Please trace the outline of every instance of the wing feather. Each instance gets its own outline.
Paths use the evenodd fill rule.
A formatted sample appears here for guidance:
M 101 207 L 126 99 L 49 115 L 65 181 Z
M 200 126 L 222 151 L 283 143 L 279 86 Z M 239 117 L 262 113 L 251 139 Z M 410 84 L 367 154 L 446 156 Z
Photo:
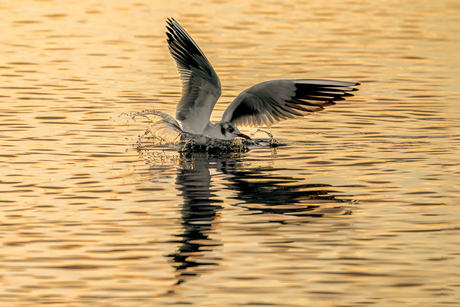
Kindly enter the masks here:
M 340 101 L 346 99 L 343 97 L 354 96 L 349 92 L 357 90 L 353 87 L 360 84 L 355 82 L 324 80 L 302 79 L 300 80 L 275 80 L 263 82 L 255 85 L 247 89 L 237 96 L 233 102 L 226 109 L 222 117 L 222 121 L 227 121 L 232 122 L 237 125 L 259 126 L 264 125 L 268 127 L 275 123 L 285 119 L 299 117 L 323 110 L 325 106 L 336 105 L 335 101 Z
M 182 96 L 177 106 L 176 113 L 176 119 L 181 121 L 182 127 L 184 131 L 195 133 L 202 133 L 209 121 L 214 106 L 221 94 L 221 86 L 220 81 L 212 66 L 202 51 L 186 31 L 172 17 L 167 20 L 167 39 L 169 50 L 177 65 L 182 83 Z

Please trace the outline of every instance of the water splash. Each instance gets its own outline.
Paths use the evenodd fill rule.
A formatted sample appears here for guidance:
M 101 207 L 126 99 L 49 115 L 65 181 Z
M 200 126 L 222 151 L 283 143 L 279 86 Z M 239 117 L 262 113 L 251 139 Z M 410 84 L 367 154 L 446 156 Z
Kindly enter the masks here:
M 141 117 L 146 119 L 149 121 L 148 125 L 143 134 L 138 137 L 137 145 L 138 149 L 142 149 L 143 147 L 162 146 L 168 146 L 177 147 L 182 139 L 184 134 L 178 122 L 174 118 L 167 114 L 159 111 L 151 110 L 146 110 L 139 112 L 133 112 L 126 115 L 130 116 L 135 122 L 137 117 Z
M 275 147 L 279 145 L 271 133 L 259 129 L 252 134 L 253 136 L 258 132 L 264 132 L 271 138 L 267 139 L 261 139 L 249 140 L 237 138 L 232 141 L 216 139 L 205 135 L 201 135 L 191 134 L 183 131 L 179 123 L 174 118 L 167 114 L 159 111 L 151 110 L 147 110 L 139 112 L 125 113 L 121 115 L 128 115 L 134 122 L 138 118 L 148 119 L 148 125 L 144 130 L 143 134 L 139 135 L 136 145 L 138 150 L 146 150 L 161 147 L 170 147 L 174 148 L 180 152 L 207 152 L 211 153 L 228 152 L 240 153 L 249 151 L 251 148 L 270 147 Z
M 262 142 L 260 141 L 268 141 L 268 145 L 271 147 L 277 147 L 282 145 L 274 138 L 273 134 L 269 131 L 268 131 L 261 129 L 257 129 L 256 131 L 250 134 L 252 138 L 256 133 L 261 132 L 262 132 L 268 135 L 270 139 L 269 140 L 263 139 L 259 140 L 259 145 L 262 145 Z

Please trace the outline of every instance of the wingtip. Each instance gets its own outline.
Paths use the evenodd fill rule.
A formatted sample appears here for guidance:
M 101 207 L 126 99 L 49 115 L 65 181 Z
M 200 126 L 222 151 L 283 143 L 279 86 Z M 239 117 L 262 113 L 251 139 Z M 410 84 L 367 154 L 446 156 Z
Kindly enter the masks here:
M 174 29 L 176 26 L 177 22 L 174 18 L 170 17 L 166 19 L 166 25 L 167 23 L 166 27 L 170 33 L 173 33 L 175 29 Z
M 170 43 L 176 40 L 177 25 L 176 27 L 177 22 L 171 17 L 172 18 L 167 18 L 166 23 L 168 24 L 165 26 L 167 30 L 168 31 L 164 33 L 167 35 L 167 42 Z

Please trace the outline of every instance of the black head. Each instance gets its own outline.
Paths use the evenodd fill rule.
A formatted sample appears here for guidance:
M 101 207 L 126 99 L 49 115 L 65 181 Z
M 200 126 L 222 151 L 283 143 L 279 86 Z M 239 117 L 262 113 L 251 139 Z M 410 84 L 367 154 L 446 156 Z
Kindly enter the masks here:
M 251 139 L 250 137 L 246 135 L 241 133 L 237 127 L 233 123 L 229 122 L 221 122 L 220 124 L 219 122 L 221 132 L 223 137 L 221 138 L 228 140 L 232 140 L 237 137 L 241 137 L 247 139 Z

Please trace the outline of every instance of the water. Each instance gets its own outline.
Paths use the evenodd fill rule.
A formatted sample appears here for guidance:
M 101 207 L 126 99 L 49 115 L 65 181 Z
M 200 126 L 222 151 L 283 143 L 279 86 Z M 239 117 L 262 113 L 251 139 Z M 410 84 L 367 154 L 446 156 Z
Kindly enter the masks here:
M 24 1 L 0 5 L 2 16 L 0 80 L 1 208 L 0 306 L 186 306 L 455 306 L 460 300 L 458 206 L 459 177 L 460 7 L 457 1 L 360 1 L 296 1 L 292 2 L 220 1 L 190 3 L 167 1 Z M 179 152 L 176 146 L 139 146 L 150 121 L 125 115 L 150 109 L 173 115 L 181 93 L 177 71 L 165 45 L 165 18 L 174 16 L 198 42 L 222 80 L 223 95 L 211 119 L 218 120 L 229 102 L 240 92 L 255 83 L 278 78 L 319 78 L 361 82 L 359 93 L 321 113 L 277 124 L 269 130 L 279 146 L 270 146 L 271 137 L 259 132 L 254 136 L 267 144 L 225 152 Z M 243 133 L 252 134 L 256 129 L 241 128 Z

